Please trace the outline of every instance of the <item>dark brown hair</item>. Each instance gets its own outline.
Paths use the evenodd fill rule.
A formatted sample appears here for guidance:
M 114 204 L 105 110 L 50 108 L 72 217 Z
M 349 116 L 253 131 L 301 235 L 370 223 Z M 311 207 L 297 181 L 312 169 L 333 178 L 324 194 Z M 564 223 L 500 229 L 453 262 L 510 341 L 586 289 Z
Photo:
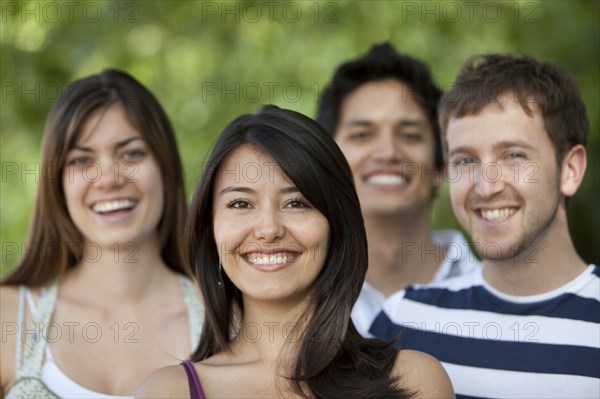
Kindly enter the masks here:
M 46 123 L 41 151 L 41 171 L 52 171 L 51 175 L 43 175 L 40 180 L 34 212 L 29 231 L 26 251 L 19 265 L 3 280 L 2 284 L 23 284 L 31 286 L 39 286 L 59 277 L 79 262 L 83 255 L 83 237 L 70 218 L 66 205 L 62 183 L 62 177 L 67 153 L 74 144 L 84 122 L 92 113 L 115 104 L 122 106 L 129 120 L 145 139 L 152 151 L 161 172 L 164 188 L 164 206 L 163 215 L 158 227 L 158 235 L 162 258 L 171 269 L 189 275 L 189 269 L 184 262 L 183 247 L 181 240 L 187 212 L 183 179 L 183 173 L 173 130 L 166 114 L 153 94 L 127 73 L 116 70 L 106 70 L 101 73 L 78 80 L 67 87 L 51 110 Z
M 458 75 L 454 86 L 443 96 L 440 106 L 440 124 L 444 133 L 451 118 L 457 118 L 478 113 L 485 107 L 492 103 L 502 106 L 498 99 L 505 94 L 511 94 L 529 117 L 536 110 L 541 113 L 546 130 L 555 148 L 557 161 L 560 164 L 564 155 L 569 149 L 578 144 L 586 145 L 589 126 L 586 112 L 577 83 L 570 73 L 558 65 L 540 62 L 530 57 L 496 54 L 476 55 L 467 60 Z
M 243 307 L 241 291 L 220 271 L 218 253 L 213 230 L 213 199 L 215 182 L 221 167 L 234 150 L 245 144 L 251 144 L 268 153 L 311 204 L 327 218 L 329 225 L 329 243 L 322 270 L 312 285 L 312 292 L 306 312 L 299 318 L 305 324 L 294 350 L 296 358 L 289 380 L 295 393 L 306 397 L 329 398 L 395 398 L 406 397 L 407 393 L 397 387 L 397 378 L 389 377 L 398 353 L 391 344 L 362 338 L 356 330 L 350 318 L 351 309 L 360 292 L 368 265 L 366 236 L 358 198 L 353 185 L 350 168 L 336 143 L 316 122 L 299 113 L 268 106 L 256 115 L 242 115 L 228 125 L 217 140 L 191 205 L 186 234 L 189 262 L 195 266 L 196 275 L 201 287 L 205 304 L 205 322 L 198 349 L 190 359 L 200 361 L 220 352 L 227 351 L 236 334 L 236 322 Z

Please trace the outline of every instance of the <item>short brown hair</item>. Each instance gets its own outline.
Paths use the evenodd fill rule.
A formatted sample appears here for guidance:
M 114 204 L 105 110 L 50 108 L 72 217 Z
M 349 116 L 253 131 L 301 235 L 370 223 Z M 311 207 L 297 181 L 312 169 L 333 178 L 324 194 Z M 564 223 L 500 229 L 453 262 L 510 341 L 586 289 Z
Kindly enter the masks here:
M 440 123 L 443 135 L 445 135 L 449 120 L 478 113 L 486 106 L 497 101 L 503 95 L 513 93 L 515 100 L 530 117 L 533 113 L 532 104 L 540 111 L 546 130 L 555 148 L 557 161 L 561 162 L 564 155 L 569 149 L 578 144 L 586 145 L 589 124 L 585 109 L 577 83 L 570 73 L 556 64 L 539 62 L 530 57 L 498 54 L 475 55 L 467 60 L 458 75 L 455 84 L 442 98 L 440 105 Z

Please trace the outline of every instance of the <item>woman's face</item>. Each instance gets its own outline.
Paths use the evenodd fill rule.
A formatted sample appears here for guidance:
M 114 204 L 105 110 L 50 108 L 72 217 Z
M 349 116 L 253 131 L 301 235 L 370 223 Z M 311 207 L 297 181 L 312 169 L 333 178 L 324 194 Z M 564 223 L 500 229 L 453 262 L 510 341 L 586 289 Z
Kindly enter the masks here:
M 157 226 L 162 216 L 164 204 L 162 177 L 156 160 L 148 144 L 140 132 L 135 129 L 129 121 L 121 105 L 113 105 L 108 108 L 95 111 L 83 122 L 78 139 L 67 154 L 62 180 L 68 211 L 75 225 L 82 233 L 87 243 L 94 243 L 117 250 L 113 245 L 126 246 L 134 245 L 136 249 L 145 244 L 156 244 Z
M 215 179 L 213 206 L 215 240 L 222 265 L 229 278 L 243 294 L 245 301 L 250 300 L 296 303 L 305 299 L 323 266 L 328 248 L 329 223 L 323 214 L 311 205 L 267 152 L 250 145 L 243 145 L 234 151 L 223 164 Z

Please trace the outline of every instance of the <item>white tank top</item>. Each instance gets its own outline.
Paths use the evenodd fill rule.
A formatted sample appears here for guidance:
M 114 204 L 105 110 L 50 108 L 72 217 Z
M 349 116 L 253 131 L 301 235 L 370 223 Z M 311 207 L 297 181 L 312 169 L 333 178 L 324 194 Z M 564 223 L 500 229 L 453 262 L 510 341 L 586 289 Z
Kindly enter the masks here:
M 39 398 L 65 399 L 69 398 L 88 399 L 106 398 L 111 399 L 130 399 L 130 396 L 115 396 L 89 390 L 69 378 L 56 364 L 46 340 L 34 333 L 27 334 L 24 346 L 17 343 L 16 362 L 16 380 L 6 394 L 6 399 Z M 55 308 L 58 290 L 58 285 L 54 284 L 41 290 L 37 310 L 30 291 L 26 286 L 20 286 L 19 293 L 18 325 L 21 326 L 24 321 L 24 303 L 27 302 L 32 315 L 33 322 L 40 326 L 47 326 L 50 321 Z M 203 318 L 203 308 L 199 297 L 192 281 L 183 276 L 179 277 L 181 288 L 188 315 L 191 347 L 195 348 L 199 340 Z

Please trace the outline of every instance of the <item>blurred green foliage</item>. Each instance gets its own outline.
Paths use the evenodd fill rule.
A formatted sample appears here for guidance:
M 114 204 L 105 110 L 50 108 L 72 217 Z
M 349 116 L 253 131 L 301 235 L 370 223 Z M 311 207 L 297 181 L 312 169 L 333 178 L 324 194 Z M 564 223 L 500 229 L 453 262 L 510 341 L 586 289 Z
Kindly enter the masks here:
M 600 2 L 596 0 L 572 1 L 349 1 L 254 2 L 196 1 L 2 1 L 0 33 L 1 111 L 0 117 L 2 174 L 0 198 L 2 258 L 1 275 L 16 264 L 24 250 L 28 224 L 36 193 L 39 169 L 39 149 L 46 115 L 62 90 L 70 82 L 108 67 L 116 67 L 128 71 L 153 91 L 163 104 L 175 127 L 186 173 L 186 185 L 190 196 L 198 180 L 202 163 L 221 129 L 236 115 L 255 111 L 264 103 L 272 103 L 314 116 L 317 98 L 338 64 L 364 52 L 372 43 L 390 40 L 399 51 L 413 55 L 428 63 L 441 87 L 449 87 L 465 59 L 474 53 L 495 52 L 526 53 L 542 60 L 558 62 L 572 72 L 580 83 L 591 124 L 588 146 L 588 170 L 581 189 L 572 201 L 569 211 L 570 228 L 577 248 L 586 261 L 600 263 L 600 218 L 597 198 L 599 191 L 599 80 Z M 433 217 L 435 227 L 456 227 L 445 186 L 436 202 Z

